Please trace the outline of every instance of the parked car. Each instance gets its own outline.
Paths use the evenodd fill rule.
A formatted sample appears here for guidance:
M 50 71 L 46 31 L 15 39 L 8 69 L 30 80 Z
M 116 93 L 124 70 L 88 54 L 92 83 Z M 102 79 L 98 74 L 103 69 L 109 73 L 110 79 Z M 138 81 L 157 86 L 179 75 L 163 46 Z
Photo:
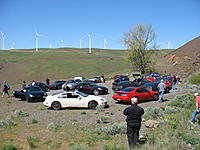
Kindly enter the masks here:
M 124 81 L 129 81 L 129 77 L 127 76 L 120 76 L 116 78 L 115 77 L 114 83 L 118 83 Z
M 67 91 L 71 90 L 75 90 L 74 89 L 77 84 L 78 83 L 83 82 L 79 79 L 75 79 L 77 80 L 69 80 L 67 81 L 62 85 L 62 89 Z
M 160 77 L 160 73 L 156 72 L 155 72 L 151 74 L 153 75 L 151 76 L 156 77 Z
M 158 93 L 158 84 L 160 83 L 156 82 L 149 82 L 147 83 L 146 83 L 140 86 L 141 87 L 143 87 L 150 91 L 157 91 Z
M 58 110 L 64 108 L 76 107 L 80 108 L 82 107 L 84 108 L 95 109 L 98 105 L 107 106 L 107 101 L 106 99 L 99 96 L 88 95 L 84 93 L 77 91 L 67 91 L 69 92 L 65 92 L 53 95 L 47 96 L 47 97 L 43 103 L 46 106 L 50 107 L 55 110 Z
M 25 89 L 18 89 L 13 91 L 13 93 L 14 97 L 19 98 L 21 98 L 21 100 L 27 100 L 25 101 L 30 102 L 38 100 L 43 100 L 47 97 L 47 93 L 43 91 L 40 87 L 36 86 L 29 86 L 25 87 Z
M 150 82 L 154 82 L 155 81 L 155 77 L 143 77 L 143 79 L 146 79 L 150 81 Z
M 112 97 L 115 100 L 119 102 L 129 102 L 130 104 L 132 97 L 137 98 L 140 103 L 140 101 L 151 100 L 158 100 L 159 95 L 158 92 L 152 91 L 150 91 L 142 87 L 128 87 L 119 91 L 115 91 Z
M 79 84 L 78 82 L 74 89 L 87 94 L 92 94 L 96 95 L 103 94 L 107 94 L 108 92 L 108 88 L 107 88 L 103 86 L 98 86 L 100 85 L 93 84 L 86 82 L 80 82 Z
M 39 82 L 35 82 L 34 85 L 40 87 L 43 91 L 48 92 L 50 90 L 48 86 L 46 84 Z M 32 83 L 31 83 L 27 86 L 32 86 Z
M 155 81 L 156 82 L 159 84 L 161 81 L 162 79 L 163 81 L 164 82 L 166 87 L 165 92 L 165 93 L 169 93 L 172 88 L 172 81 L 170 79 L 166 78 L 156 78 Z
M 99 83 L 101 83 L 101 77 L 94 77 L 90 79 L 87 79 L 92 82 Z
M 58 80 L 48 86 L 49 88 L 49 89 L 53 90 L 57 90 L 62 88 L 62 85 L 67 81 L 62 80 Z
M 115 91 L 123 89 L 127 87 L 134 87 L 138 86 L 138 84 L 134 82 L 128 81 L 122 81 L 118 83 L 113 83 L 112 89 Z

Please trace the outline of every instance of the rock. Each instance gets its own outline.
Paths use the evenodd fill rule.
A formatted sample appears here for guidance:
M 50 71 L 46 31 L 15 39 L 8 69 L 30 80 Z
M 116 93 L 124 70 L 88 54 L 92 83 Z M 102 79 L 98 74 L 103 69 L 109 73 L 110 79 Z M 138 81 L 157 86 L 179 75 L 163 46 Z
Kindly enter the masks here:
M 145 126 L 148 128 L 155 128 L 159 126 L 159 122 L 155 120 L 149 120 L 145 121 Z

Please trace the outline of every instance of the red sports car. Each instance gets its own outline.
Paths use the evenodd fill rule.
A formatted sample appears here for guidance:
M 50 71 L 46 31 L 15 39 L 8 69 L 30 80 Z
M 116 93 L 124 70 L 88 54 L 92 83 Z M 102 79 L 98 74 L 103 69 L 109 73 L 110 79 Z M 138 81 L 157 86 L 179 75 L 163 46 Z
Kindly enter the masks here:
M 115 91 L 115 92 L 112 97 L 114 100 L 118 101 L 131 102 L 131 98 L 135 97 L 138 98 L 138 101 L 153 100 L 158 100 L 159 95 L 158 92 L 154 91 L 149 91 L 146 89 L 142 87 L 129 87 L 119 91 Z

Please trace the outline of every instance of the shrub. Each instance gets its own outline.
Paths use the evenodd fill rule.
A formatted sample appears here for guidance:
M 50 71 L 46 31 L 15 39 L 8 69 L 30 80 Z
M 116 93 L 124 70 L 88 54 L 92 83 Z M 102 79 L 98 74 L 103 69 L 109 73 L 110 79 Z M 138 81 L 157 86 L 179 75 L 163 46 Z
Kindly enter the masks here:
M 116 135 L 121 134 L 125 134 L 126 132 L 126 123 L 124 122 L 120 123 L 115 123 L 110 126 L 106 127 L 98 128 L 95 130 L 96 133 L 100 135 L 101 134 Z
M 107 144 L 103 146 L 103 150 L 125 150 L 127 149 L 123 147 L 125 146 L 113 144 Z
M 47 129 L 51 131 L 56 131 L 62 127 L 59 123 L 52 123 L 54 122 L 51 123 L 47 125 Z
M 149 107 L 145 109 L 145 112 L 143 117 L 146 119 L 157 119 L 163 117 L 164 113 L 163 109 L 159 107 Z
M 9 145 L 4 145 L 3 148 L 3 150 L 17 150 L 17 147 L 11 144 L 7 144 Z
M 200 84 L 200 73 L 198 74 L 194 74 L 188 78 L 188 81 L 193 84 Z
M 180 133 L 177 135 L 181 136 L 186 143 L 189 144 L 193 145 L 200 144 L 200 139 L 199 138 L 195 138 L 187 135 L 184 133 Z
M 26 112 L 21 110 L 14 110 L 14 114 L 15 114 L 20 117 L 26 117 L 30 115 Z
M 72 150 L 87 150 L 88 145 L 87 147 L 87 145 L 79 144 L 74 144 L 71 146 Z
M 4 120 L 0 120 L 0 127 L 12 127 L 16 125 L 16 124 L 13 117 L 11 116 L 7 116 Z
M 28 144 L 30 148 L 36 148 L 38 143 L 39 143 L 39 139 L 35 137 L 28 137 L 27 140 Z
M 166 106 L 164 112 L 167 114 L 178 112 L 182 110 L 182 109 L 178 107 L 174 107 Z
M 191 94 L 185 94 L 183 95 L 176 95 L 174 99 L 170 101 L 169 106 L 173 106 L 183 108 L 193 108 L 191 107 L 195 106 L 195 100 L 193 95 Z
M 82 113 L 81 111 L 81 115 L 86 115 L 87 113 L 83 111 Z
M 110 122 L 110 118 L 108 117 L 102 116 L 97 119 L 97 123 L 101 124 L 105 124 Z
M 32 124 L 35 124 L 39 122 L 35 119 L 32 119 Z

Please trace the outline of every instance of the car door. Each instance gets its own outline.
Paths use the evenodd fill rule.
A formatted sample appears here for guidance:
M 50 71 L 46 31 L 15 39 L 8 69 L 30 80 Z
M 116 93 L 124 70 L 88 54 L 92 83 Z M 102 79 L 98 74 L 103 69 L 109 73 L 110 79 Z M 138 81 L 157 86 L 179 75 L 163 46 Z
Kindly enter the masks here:
M 144 100 L 148 100 L 152 99 L 152 96 L 151 96 L 149 91 L 145 89 L 141 88 L 142 89 L 137 89 L 135 93 L 136 93 L 136 94 L 140 101 L 141 99 L 141 101 Z
M 68 107 L 84 107 L 85 106 L 84 103 L 83 98 L 79 95 L 75 93 L 67 93 L 67 101 L 66 99 Z
M 88 93 L 86 94 L 90 93 L 90 89 L 88 84 L 86 83 L 82 83 L 80 87 L 79 85 L 79 91 L 83 92 L 84 93 Z

